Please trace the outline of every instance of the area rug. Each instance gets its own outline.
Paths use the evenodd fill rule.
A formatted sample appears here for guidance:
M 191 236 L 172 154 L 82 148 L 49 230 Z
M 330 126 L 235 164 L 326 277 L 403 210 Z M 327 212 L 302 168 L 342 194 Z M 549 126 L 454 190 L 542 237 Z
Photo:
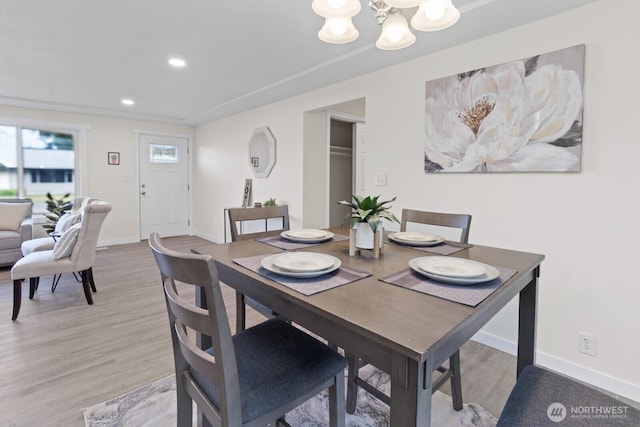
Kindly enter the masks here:
M 83 413 L 86 427 L 175 427 L 175 377 L 170 376 L 89 408 L 83 409 Z M 494 427 L 497 421 L 495 417 L 479 405 L 473 403 L 465 404 L 462 410 L 457 412 L 453 410 L 450 397 L 437 391 L 432 397 L 432 425 L 439 427 Z M 353 415 L 346 414 L 346 427 L 380 427 L 389 426 L 389 407 L 367 393 L 363 390 L 359 390 L 356 411 Z M 328 395 L 324 391 L 286 415 L 287 422 L 292 426 L 318 427 L 328 425 Z M 389 376 L 369 365 L 360 369 L 360 376 L 388 393 L 389 385 Z

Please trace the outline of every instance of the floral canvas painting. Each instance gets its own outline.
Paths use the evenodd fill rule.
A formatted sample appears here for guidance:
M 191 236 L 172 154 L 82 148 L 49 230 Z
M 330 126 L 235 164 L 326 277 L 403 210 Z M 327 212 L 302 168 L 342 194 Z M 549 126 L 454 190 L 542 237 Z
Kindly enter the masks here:
M 582 136 L 584 45 L 576 46 L 507 63 L 466 72 L 426 82 L 425 172 L 539 172 L 580 171 Z

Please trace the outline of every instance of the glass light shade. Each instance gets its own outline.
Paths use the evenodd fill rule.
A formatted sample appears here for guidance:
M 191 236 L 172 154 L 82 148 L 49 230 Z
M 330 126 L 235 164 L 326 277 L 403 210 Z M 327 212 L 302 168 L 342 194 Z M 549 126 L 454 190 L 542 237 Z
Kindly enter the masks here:
M 319 39 L 325 42 L 335 44 L 349 43 L 355 40 L 359 37 L 359 33 L 353 24 L 350 17 L 329 17 L 325 19 L 325 23 L 318 33 Z
M 389 6 L 397 8 L 410 8 L 419 6 L 424 0 L 384 0 L 385 3 Z
M 418 10 L 411 20 L 411 26 L 415 29 L 421 31 L 437 31 L 445 29 L 455 24 L 460 19 L 460 11 L 452 4 L 451 0 L 427 0 L 421 4 Z
M 382 26 L 382 31 L 376 43 L 376 47 L 383 50 L 393 50 L 405 48 L 411 45 L 416 41 L 416 37 L 409 29 L 407 21 L 405 17 L 398 13 L 393 13 L 395 14 L 388 15 Z
M 359 0 L 313 0 L 312 4 L 312 8 L 315 13 L 325 18 L 336 17 L 352 17 L 358 14 L 361 9 L 361 4 Z

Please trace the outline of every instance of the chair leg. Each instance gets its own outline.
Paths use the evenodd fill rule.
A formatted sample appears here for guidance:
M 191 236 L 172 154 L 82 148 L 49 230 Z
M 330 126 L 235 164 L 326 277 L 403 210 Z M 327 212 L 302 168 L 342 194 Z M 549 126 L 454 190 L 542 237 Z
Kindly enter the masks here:
M 342 371 L 336 375 L 334 384 L 329 389 L 329 401 L 330 423 L 331 427 L 345 427 L 345 390 L 344 371 Z
M 185 386 L 183 378 L 176 378 L 177 407 L 177 427 L 192 427 L 193 411 L 193 406 L 191 397 L 189 396 Z
M 93 301 L 91 293 L 87 270 L 80 272 L 81 275 L 83 288 L 86 299 L 88 304 L 91 305 L 93 304 Z
M 356 408 L 357 394 L 357 385 L 355 380 L 358 376 L 359 366 L 358 358 L 353 354 L 345 351 L 345 356 L 348 363 L 347 386 L 346 408 L 346 412 L 350 414 L 354 413 Z
M 93 275 L 92 267 L 91 267 L 87 270 L 88 272 L 90 286 L 92 290 L 94 293 L 97 292 Z
M 236 291 L 236 333 L 238 333 L 245 330 L 246 326 L 246 318 L 245 299 L 244 294 L 240 293 L 241 292 Z
M 460 354 L 458 349 L 449 359 L 451 374 L 451 390 L 453 405 L 454 410 L 459 411 L 463 408 L 463 404 L 461 384 L 460 361 Z
M 17 319 L 20 309 L 21 304 L 22 286 L 22 280 L 14 280 L 13 301 L 13 306 L 12 321 L 15 321 Z
M 38 280 L 39 278 L 32 277 L 31 279 L 30 277 L 29 299 L 33 299 L 36 290 L 38 286 Z

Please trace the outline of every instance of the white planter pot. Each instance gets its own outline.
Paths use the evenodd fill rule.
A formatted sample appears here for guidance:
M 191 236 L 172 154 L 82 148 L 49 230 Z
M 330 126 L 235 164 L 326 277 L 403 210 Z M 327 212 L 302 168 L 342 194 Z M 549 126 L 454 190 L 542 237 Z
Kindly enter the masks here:
M 371 229 L 370 225 L 366 222 L 359 222 L 354 225 L 355 233 L 355 244 L 356 248 L 369 249 L 374 249 L 374 233 Z M 381 223 L 378 227 L 379 247 L 383 246 L 382 245 L 382 226 Z

